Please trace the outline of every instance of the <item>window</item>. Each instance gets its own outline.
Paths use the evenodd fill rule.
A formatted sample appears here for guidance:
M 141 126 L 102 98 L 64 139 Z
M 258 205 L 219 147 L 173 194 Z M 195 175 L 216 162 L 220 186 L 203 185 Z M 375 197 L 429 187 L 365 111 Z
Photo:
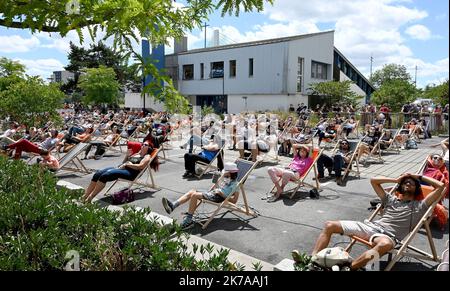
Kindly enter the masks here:
M 312 60 L 311 67 L 311 78 L 321 79 L 326 80 L 327 78 L 327 67 L 328 65 L 326 64 L 313 61 Z
M 200 78 L 203 79 L 204 79 L 204 63 L 200 63 Z
M 298 62 L 297 79 L 297 92 L 302 92 L 303 90 L 303 75 L 304 59 L 300 57 L 298 57 Z
M 213 78 L 223 78 L 224 76 L 224 62 L 212 62 L 211 65 L 211 72 L 210 77 Z
M 231 60 L 230 59 L 229 64 L 230 77 L 236 77 L 236 60 Z
M 250 58 L 249 61 L 249 77 L 253 77 L 253 64 L 254 62 L 253 58 Z
M 192 64 L 188 64 L 190 65 L 183 65 L 183 80 L 193 80 L 194 76 L 194 65 Z

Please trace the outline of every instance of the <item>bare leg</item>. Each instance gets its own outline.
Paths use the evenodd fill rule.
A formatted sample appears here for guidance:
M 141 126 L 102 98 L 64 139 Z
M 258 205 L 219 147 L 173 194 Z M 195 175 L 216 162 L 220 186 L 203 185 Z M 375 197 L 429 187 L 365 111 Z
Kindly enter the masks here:
M 192 195 L 196 193 L 200 193 L 193 189 L 191 190 L 179 198 L 177 200 L 178 204 L 180 205 L 185 203 L 190 200 Z
M 203 197 L 202 193 L 198 192 L 195 192 L 191 194 L 191 198 L 190 200 L 188 212 L 189 214 L 193 214 L 195 211 L 198 205 L 198 200 L 201 200 Z
M 339 221 L 327 221 L 326 223 L 325 221 L 325 226 L 318 238 L 315 245 L 313 250 L 312 255 L 314 255 L 323 249 L 327 247 L 330 241 L 332 234 L 337 233 L 343 233 L 343 230 L 341 225 Z
M 364 267 L 370 260 L 374 259 L 374 251 L 378 252 L 380 258 L 394 247 L 390 239 L 389 239 L 385 237 L 376 237 L 374 240 L 375 245 L 372 249 L 365 252 L 351 263 L 351 269 L 355 270 Z
M 84 196 L 83 194 L 82 200 L 85 200 L 88 196 L 89 198 L 89 196 L 95 188 L 97 183 L 98 182 L 91 181 L 91 182 L 88 187 L 85 191 Z
M 106 185 L 107 184 L 99 181 L 96 185 L 94 189 L 91 193 L 86 200 L 87 203 L 90 203 L 95 196 L 97 195 L 103 190 Z

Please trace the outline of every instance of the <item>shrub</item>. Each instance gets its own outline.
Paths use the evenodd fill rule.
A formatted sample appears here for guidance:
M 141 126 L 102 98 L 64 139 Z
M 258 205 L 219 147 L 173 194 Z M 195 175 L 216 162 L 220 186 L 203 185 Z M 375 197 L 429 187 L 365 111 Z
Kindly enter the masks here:
M 81 193 L 56 188 L 56 177 L 51 173 L 42 171 L 36 166 L 28 166 L 21 161 L 10 161 L 0 156 L 0 270 L 63 270 L 67 264 L 66 254 L 73 250 L 79 254 L 81 270 L 229 270 L 243 267 L 230 264 L 227 258 L 228 250 L 213 250 L 212 246 L 202 247 L 194 246 L 194 252 L 188 252 L 184 243 L 185 235 L 176 225 L 164 226 L 155 220 L 149 221 L 144 218 L 151 211 L 147 209 L 140 211 L 133 208 L 126 208 L 122 214 L 99 208 L 94 205 L 81 205 L 76 202 Z M 193 258 L 196 252 L 206 256 L 200 260 Z

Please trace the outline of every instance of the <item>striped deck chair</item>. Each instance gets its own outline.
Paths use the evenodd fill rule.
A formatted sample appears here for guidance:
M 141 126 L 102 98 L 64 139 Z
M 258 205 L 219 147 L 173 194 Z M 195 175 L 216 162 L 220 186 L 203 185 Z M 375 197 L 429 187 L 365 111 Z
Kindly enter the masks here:
M 143 169 L 141 171 L 136 177 L 133 181 L 128 180 L 124 179 L 120 179 L 120 178 L 113 182 L 113 183 L 106 191 L 104 195 L 107 196 L 110 191 L 114 186 L 118 182 L 120 181 L 128 183 L 128 187 L 126 188 L 131 188 L 135 185 L 139 185 L 143 187 L 151 188 L 152 189 L 159 190 L 160 188 L 155 184 L 153 175 L 152 173 L 153 171 L 150 166 L 151 163 L 155 158 L 157 156 L 160 149 L 154 149 L 152 153 L 151 154 L 151 158 L 146 167 Z M 141 179 L 147 171 L 148 175 L 145 179 L 145 183 Z M 148 182 L 149 178 L 151 181 L 151 183 Z
M 313 160 L 312 164 L 310 166 L 306 171 L 300 178 L 296 180 L 291 182 L 295 183 L 297 185 L 293 188 L 288 190 L 286 190 L 280 195 L 293 191 L 292 192 L 289 198 L 292 199 L 301 187 L 310 188 L 318 193 L 320 190 L 320 185 L 318 177 L 317 164 L 317 162 L 319 158 L 322 154 L 324 150 L 322 149 L 317 148 L 313 148 L 312 151 L 311 156 Z M 313 169 L 315 179 L 315 183 L 311 184 L 306 182 L 305 181 L 309 174 Z M 273 193 L 274 189 L 275 191 L 275 186 L 273 186 L 273 187 L 269 193 Z
M 250 174 L 255 168 L 259 162 L 254 163 L 246 160 L 239 159 L 235 161 L 235 162 L 239 170 L 237 179 L 238 183 L 237 182 L 236 189 L 238 194 L 230 195 L 223 201 L 219 203 L 214 202 L 204 199 L 200 200 L 198 206 L 202 203 L 206 203 L 211 204 L 217 207 L 211 215 L 203 221 L 196 221 L 202 225 L 202 229 L 206 229 L 209 224 L 217 215 L 221 209 L 227 209 L 227 211 L 242 213 L 252 217 L 256 217 L 258 215 L 249 206 L 244 186 L 246 181 Z M 243 206 L 239 206 L 229 200 L 233 197 L 237 201 L 238 197 L 234 196 L 242 193 L 242 197 L 244 204 Z M 210 189 L 210 191 L 217 187 L 217 186 L 223 178 L 223 174 L 214 185 Z
M 83 173 L 87 174 L 91 173 L 91 170 L 86 167 L 83 163 L 78 157 L 78 155 L 84 152 L 89 144 L 87 143 L 78 143 L 68 152 L 61 158 L 59 160 L 60 167 L 56 172 L 63 170 Z

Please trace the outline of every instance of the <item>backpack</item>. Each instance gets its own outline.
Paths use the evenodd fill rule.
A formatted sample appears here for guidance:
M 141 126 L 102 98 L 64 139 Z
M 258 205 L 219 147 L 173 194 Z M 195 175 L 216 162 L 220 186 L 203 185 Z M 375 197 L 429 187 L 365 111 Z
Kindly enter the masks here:
M 135 195 L 134 191 L 128 188 L 126 188 L 114 193 L 112 196 L 112 204 L 114 205 L 118 205 L 131 202 L 135 200 Z
M 418 147 L 417 142 L 413 139 L 408 139 L 405 144 L 405 149 L 418 149 Z
M 322 250 L 315 255 L 311 258 L 312 262 L 322 267 L 330 268 L 336 265 L 341 266 L 345 265 L 349 265 L 353 260 L 350 256 L 348 252 L 346 252 L 343 248 L 339 247 L 332 248 L 326 248 Z

